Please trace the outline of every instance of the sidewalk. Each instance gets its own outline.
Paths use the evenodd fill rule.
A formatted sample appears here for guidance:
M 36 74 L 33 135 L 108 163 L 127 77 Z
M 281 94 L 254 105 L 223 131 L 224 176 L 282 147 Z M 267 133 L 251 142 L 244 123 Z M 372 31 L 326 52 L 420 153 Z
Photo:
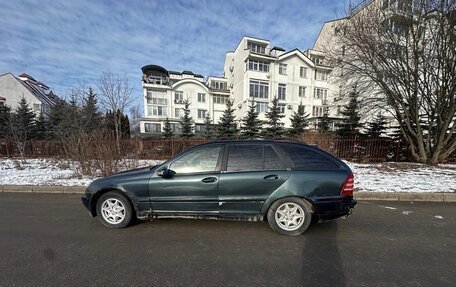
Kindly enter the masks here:
M 358 200 L 376 200 L 399 201 L 422 201 L 445 202 L 456 202 L 456 193 L 428 193 L 406 192 L 355 192 L 355 198 Z M 22 185 L 0 185 L 0 192 L 34 193 L 72 194 L 84 194 L 86 186 L 44 186 Z

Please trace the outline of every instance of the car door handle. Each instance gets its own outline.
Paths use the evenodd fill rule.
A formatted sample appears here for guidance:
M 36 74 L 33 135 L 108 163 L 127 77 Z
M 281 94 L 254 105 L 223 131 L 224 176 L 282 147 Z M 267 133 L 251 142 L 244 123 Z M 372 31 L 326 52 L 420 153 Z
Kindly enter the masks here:
M 209 177 L 202 179 L 202 182 L 205 183 L 212 183 L 217 181 L 217 178 L 215 177 Z
M 277 175 L 268 175 L 264 177 L 264 180 L 269 181 L 275 180 L 279 179 L 279 176 Z

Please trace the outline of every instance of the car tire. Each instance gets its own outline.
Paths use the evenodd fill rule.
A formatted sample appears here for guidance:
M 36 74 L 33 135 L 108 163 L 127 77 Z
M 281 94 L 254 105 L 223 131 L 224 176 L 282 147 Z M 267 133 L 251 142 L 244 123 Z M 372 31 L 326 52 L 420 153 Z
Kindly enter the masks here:
M 131 223 L 133 216 L 133 209 L 129 200 L 123 195 L 117 192 L 107 192 L 98 199 L 96 208 L 98 217 L 102 224 L 109 228 L 123 228 L 127 226 Z
M 307 230 L 312 220 L 312 212 L 310 203 L 301 198 L 291 197 L 287 197 L 275 201 L 268 210 L 267 216 L 268 222 L 272 229 L 282 235 L 295 236 L 301 235 L 303 233 Z

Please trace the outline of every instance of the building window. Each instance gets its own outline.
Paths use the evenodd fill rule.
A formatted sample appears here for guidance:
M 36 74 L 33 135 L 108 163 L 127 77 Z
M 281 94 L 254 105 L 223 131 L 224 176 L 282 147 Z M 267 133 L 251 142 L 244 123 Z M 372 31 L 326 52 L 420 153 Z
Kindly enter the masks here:
M 174 111 L 175 113 L 174 114 L 175 118 L 180 118 L 181 113 L 182 109 L 180 108 L 175 108 Z
M 175 91 L 174 96 L 175 94 L 174 100 L 175 98 L 175 103 L 182 103 L 183 101 L 183 91 Z
M 214 103 L 217 104 L 221 104 L 226 105 L 227 101 L 228 101 L 228 97 L 226 96 L 218 95 L 214 95 L 213 98 Z
M 298 108 L 298 113 L 304 113 L 305 111 L 305 106 L 303 105 L 299 105 Z
M 203 124 L 195 124 L 195 132 L 197 133 L 204 132 L 206 129 L 205 125 Z
M 322 106 L 314 106 L 312 110 L 312 116 L 315 117 L 322 117 L 324 113 L 324 107 Z
M 306 67 L 300 67 L 300 76 L 301 78 L 305 78 L 309 77 L 307 75 L 308 68 Z
M 256 112 L 261 113 L 267 112 L 268 108 L 268 103 L 258 102 L 256 104 Z
M 265 81 L 255 80 L 250 80 L 250 90 L 249 95 L 250 97 L 257 98 L 268 99 L 269 93 L 269 83 Z
M 162 85 L 166 85 L 168 84 L 168 80 L 167 77 L 163 76 L 153 75 L 149 75 L 148 78 L 149 83 L 153 84 Z
M 148 133 L 160 133 L 161 131 L 161 124 L 157 123 L 145 123 L 144 128 L 145 126 L 145 132 Z
M 278 87 L 278 99 L 281 100 L 285 100 L 286 96 L 286 84 L 279 84 Z
M 304 86 L 299 86 L 299 97 L 306 97 L 306 87 Z
M 315 56 L 311 56 L 311 60 L 316 64 L 318 65 L 322 65 L 323 63 L 323 57 Z
M 198 93 L 197 96 L 198 102 L 204 103 L 205 101 L 206 103 L 205 93 Z
M 147 108 L 149 117 L 150 116 L 167 116 L 167 108 L 166 106 L 162 106 L 148 105 Z
M 327 99 L 327 94 L 328 90 L 326 89 L 318 88 L 314 88 L 314 98 L 317 99 Z
M 212 81 L 211 83 L 211 87 L 212 89 L 223 90 L 227 90 L 227 83 L 223 82 L 216 81 Z
M 206 117 L 207 111 L 208 110 L 203 109 L 199 109 L 197 110 L 198 114 L 198 118 L 200 119 L 204 119 Z
M 33 104 L 33 111 L 36 113 L 41 111 L 41 105 L 39 104 Z
M 316 71 L 315 75 L 315 79 L 321 81 L 327 81 L 327 78 L 329 73 L 324 71 Z
M 260 61 L 256 60 L 248 59 L 247 64 L 247 69 L 249 70 L 265 72 L 269 72 L 269 64 L 268 62 Z
M 283 113 L 281 114 L 285 113 L 285 111 L 286 105 L 284 104 L 278 104 L 277 108 L 278 108 L 279 113 Z
M 247 48 L 251 51 L 255 53 L 265 54 L 266 50 L 266 45 L 258 44 L 259 43 L 248 42 L 247 44 Z
M 147 104 L 162 105 L 167 105 L 167 103 L 166 92 L 149 90 L 147 92 Z
M 287 64 L 279 64 L 279 74 L 286 75 L 287 73 Z

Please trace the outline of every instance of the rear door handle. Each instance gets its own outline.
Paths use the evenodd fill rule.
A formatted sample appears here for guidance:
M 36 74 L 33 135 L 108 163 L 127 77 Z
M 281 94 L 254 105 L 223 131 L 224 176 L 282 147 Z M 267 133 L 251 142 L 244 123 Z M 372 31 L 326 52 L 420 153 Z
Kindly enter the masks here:
M 202 179 L 202 182 L 205 183 L 212 183 L 217 181 L 217 178 L 215 177 L 209 177 Z
M 275 180 L 279 179 L 279 176 L 277 175 L 268 175 L 264 177 L 264 180 L 269 181 Z

